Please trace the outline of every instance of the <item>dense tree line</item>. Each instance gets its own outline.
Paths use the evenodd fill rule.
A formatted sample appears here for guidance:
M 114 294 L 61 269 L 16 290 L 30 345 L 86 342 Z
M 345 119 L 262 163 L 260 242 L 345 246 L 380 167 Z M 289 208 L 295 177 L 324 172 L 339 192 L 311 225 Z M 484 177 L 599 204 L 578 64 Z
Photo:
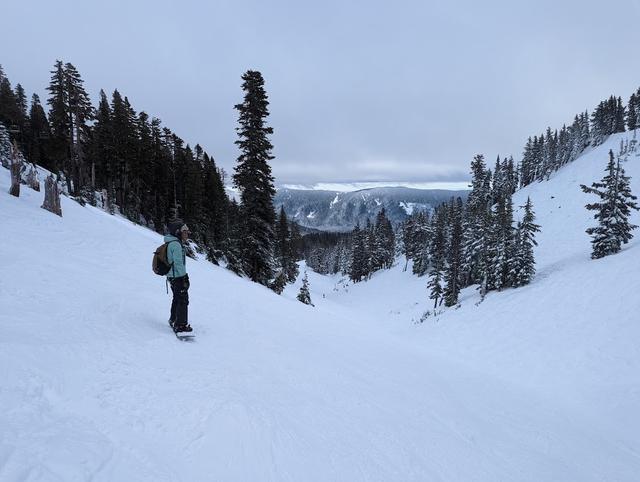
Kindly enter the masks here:
M 228 198 L 224 187 L 225 173 L 217 167 L 214 159 L 198 143 L 193 148 L 158 120 L 143 111 L 137 112 L 129 100 L 116 89 L 109 97 L 101 90 L 97 107 L 93 106 L 76 66 L 59 60 L 54 63 L 48 88 L 47 113 L 36 93 L 28 106 L 27 94 L 19 83 L 14 88 L 0 66 L 0 148 L 14 141 L 29 160 L 55 173 L 68 194 L 79 202 L 100 206 L 162 233 L 171 218 L 182 216 L 192 227 L 193 239 L 212 261 L 225 260 L 229 268 L 279 292 L 298 275 L 297 260 L 304 258 L 309 266 L 322 273 L 346 273 L 354 283 L 368 279 L 375 271 L 392 267 L 397 250 L 411 260 L 415 275 L 429 275 L 429 294 L 435 305 L 455 306 L 461 288 L 477 283 L 482 292 L 527 284 L 535 272 L 533 249 L 537 227 L 530 200 L 522 208 L 523 218 L 514 225 L 512 195 L 520 187 L 549 178 L 550 174 L 575 158 L 589 145 L 599 145 L 611 134 L 640 127 L 640 89 L 631 96 L 626 107 L 621 98 L 612 96 L 600 103 L 590 116 L 586 111 L 575 116 L 573 124 L 528 138 L 520 163 L 515 163 L 512 157 L 497 159 L 493 171 L 487 168 L 483 156 L 477 155 L 471 163 L 471 190 L 465 204 L 457 198 L 436 208 L 432 213 L 420 212 L 409 218 L 396 234 L 383 208 L 374 219 L 345 235 L 311 234 L 302 238 L 297 224 L 289 222 L 283 209 L 277 216 L 273 206 L 274 182 L 269 163 L 273 158 L 270 139 L 273 129 L 267 125 L 269 103 L 260 72 L 249 70 L 242 76 L 243 102 L 236 105 L 239 121 L 237 146 L 241 150 L 232 180 L 240 194 L 240 203 Z M 594 237 L 594 258 L 610 254 L 629 240 L 632 224 L 623 229 L 622 216 L 636 206 L 630 201 L 614 201 L 628 191 L 622 166 L 610 162 L 608 177 L 584 190 L 606 200 L 588 207 L 599 211 L 600 226 L 589 231 Z M 613 214 L 604 211 L 613 205 Z
M 636 92 L 631 95 L 627 105 L 624 105 L 621 97 L 611 96 L 607 99 L 600 102 L 593 111 L 591 115 L 586 111 L 576 115 L 572 123 L 568 126 L 564 125 L 560 130 L 552 130 L 549 126 L 545 132 L 535 136 L 529 137 L 525 145 L 522 159 L 517 168 L 519 179 L 519 186 L 523 187 L 535 181 L 540 181 L 548 179 L 552 172 L 556 171 L 564 165 L 576 159 L 589 145 L 596 146 L 602 144 L 609 135 L 640 127 L 640 87 Z
M 428 275 L 428 292 L 436 308 L 440 305 L 453 306 L 458 303 L 460 290 L 466 286 L 479 285 L 483 297 L 488 291 L 524 285 L 530 281 L 535 271 L 533 248 L 535 244 L 535 233 L 539 231 L 530 200 L 522 207 L 522 219 L 514 224 L 514 217 L 512 197 L 514 185 L 509 175 L 513 170 L 509 162 L 497 162 L 495 175 L 485 164 L 483 156 L 477 155 L 471 163 L 472 188 L 465 204 L 459 197 L 437 207 L 432 214 L 416 213 L 401 226 L 402 238 L 401 252 L 413 263 L 413 272 L 419 276 Z
M 19 83 L 14 89 L 0 66 L 0 144 L 14 140 L 30 161 L 54 173 L 68 195 L 79 202 L 99 206 L 163 233 L 170 219 L 180 217 L 190 225 L 194 242 L 213 261 L 225 260 L 229 269 L 280 291 L 280 284 L 295 281 L 299 256 L 293 246 L 300 241 L 299 229 L 287 221 L 285 213 L 281 212 L 277 223 L 273 203 L 274 186 L 269 164 L 272 147 L 268 137 L 273 131 L 266 124 L 268 102 L 261 73 L 249 70 L 242 76 L 243 102 L 237 105 L 239 127 L 237 143 L 240 153 L 232 180 L 240 193 L 240 204 L 229 198 L 225 191 L 225 172 L 217 167 L 214 158 L 197 143 L 193 148 L 156 118 L 143 111 L 137 112 L 128 98 L 117 89 L 109 96 L 101 89 L 97 107 L 93 106 L 80 74 L 73 64 L 57 60 L 53 67 L 48 87 L 47 112 L 35 93 L 28 108 L 25 91 Z
M 306 234 L 302 239 L 302 255 L 308 266 L 318 273 L 325 274 L 341 273 L 347 275 L 353 282 L 357 282 L 369 279 L 372 274 L 378 270 L 391 268 L 396 256 L 396 234 L 384 208 L 378 212 L 374 221 L 367 220 L 366 226 L 362 228 L 358 225 L 349 233 L 337 233 L 323 232 Z
M 357 225 L 351 235 L 351 252 L 347 255 L 350 260 L 348 270 L 349 278 L 354 282 L 369 279 L 373 273 L 379 270 L 392 268 L 395 257 L 396 244 L 394 230 L 384 208 L 378 212 L 374 224 L 367 219 L 366 226 L 362 229 Z
M 350 260 L 351 246 L 351 233 L 318 231 L 305 234 L 301 239 L 299 254 L 309 267 L 317 273 L 324 274 L 347 273 Z
M 223 186 L 224 173 L 216 166 L 214 159 L 197 144 L 193 149 L 167 127 L 163 127 L 160 120 L 149 116 L 145 111 L 136 112 L 128 98 L 115 89 L 110 98 L 101 90 L 97 108 L 93 107 L 78 70 L 71 64 L 57 60 L 54 65 L 48 87 L 47 114 L 36 94 L 32 96 L 30 110 L 26 106 L 26 95 L 19 83 L 13 91 L 6 75 L 0 69 L 0 121 L 6 125 L 28 159 L 56 174 L 65 185 L 67 193 L 80 202 L 103 206 L 113 213 L 117 211 L 132 220 L 162 233 L 170 218 L 178 215 L 189 221 L 194 239 L 214 261 L 231 252 L 233 224 L 238 222 Z

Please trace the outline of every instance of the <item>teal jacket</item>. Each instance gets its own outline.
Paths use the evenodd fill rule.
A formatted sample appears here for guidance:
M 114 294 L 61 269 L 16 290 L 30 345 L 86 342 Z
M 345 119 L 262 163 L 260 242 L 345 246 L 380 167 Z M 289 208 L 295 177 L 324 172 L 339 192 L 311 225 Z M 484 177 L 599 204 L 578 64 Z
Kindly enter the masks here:
M 172 235 L 166 235 L 164 238 L 165 243 L 169 243 L 167 247 L 167 260 L 172 267 L 166 276 L 170 279 L 178 278 L 186 275 L 186 259 L 184 247 L 178 239 L 178 238 Z

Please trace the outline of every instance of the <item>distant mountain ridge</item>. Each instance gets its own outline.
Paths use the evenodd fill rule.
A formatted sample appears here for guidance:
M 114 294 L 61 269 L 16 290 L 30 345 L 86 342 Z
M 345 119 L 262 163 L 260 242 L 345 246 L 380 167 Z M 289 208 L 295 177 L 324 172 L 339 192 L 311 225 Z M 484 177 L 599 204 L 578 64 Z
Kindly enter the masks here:
M 438 189 L 416 189 L 404 187 L 380 187 L 348 192 L 317 190 L 304 190 L 284 188 L 278 189 L 274 201 L 277 211 L 282 205 L 288 217 L 304 227 L 328 231 L 349 231 L 358 223 L 363 226 L 368 218 L 373 220 L 379 211 L 384 207 L 389 218 L 394 225 L 403 221 L 411 214 L 418 211 L 430 211 L 441 203 L 456 197 L 466 198 L 468 190 L 457 191 Z

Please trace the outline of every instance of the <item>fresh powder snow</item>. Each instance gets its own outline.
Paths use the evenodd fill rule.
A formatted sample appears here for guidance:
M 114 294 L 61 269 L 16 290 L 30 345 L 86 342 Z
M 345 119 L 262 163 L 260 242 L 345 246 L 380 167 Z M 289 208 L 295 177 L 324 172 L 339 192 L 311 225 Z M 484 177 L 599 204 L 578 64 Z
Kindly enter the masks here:
M 40 208 L 43 194 L 23 187 L 20 199 L 9 196 L 9 171 L 0 168 L 1 260 L 0 303 L 0 481 L 514 481 L 637 481 L 640 468 L 640 246 L 635 238 L 617 255 L 591 261 L 590 240 L 584 230 L 595 222 L 583 205 L 594 200 L 578 188 L 603 177 L 608 151 L 633 134 L 618 134 L 552 175 L 548 182 L 534 183 L 514 195 L 515 218 L 530 195 L 541 228 L 536 251 L 537 273 L 530 286 L 489 293 L 483 302 L 472 287 L 461 292 L 461 307 L 430 314 L 425 278 L 416 278 L 400 259 L 392 270 L 376 273 L 369 282 L 353 285 L 338 276 L 328 277 L 308 271 L 313 308 L 295 300 L 303 276 L 281 296 L 203 260 L 187 260 L 190 277 L 190 321 L 197 337 L 194 343 L 178 342 L 167 325 L 169 302 L 164 280 L 151 272 L 151 255 L 163 238 L 120 217 L 62 198 L 62 219 Z M 635 193 L 640 195 L 640 157 L 633 153 L 624 165 Z M 632 221 L 640 225 L 640 217 L 634 211 Z

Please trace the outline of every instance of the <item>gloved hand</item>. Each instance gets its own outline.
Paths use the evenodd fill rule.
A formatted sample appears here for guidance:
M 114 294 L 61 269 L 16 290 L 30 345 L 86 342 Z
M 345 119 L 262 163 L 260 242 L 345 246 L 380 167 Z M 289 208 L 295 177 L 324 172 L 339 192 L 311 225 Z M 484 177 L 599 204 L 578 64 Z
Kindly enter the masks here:
M 183 278 L 183 288 L 184 290 L 188 290 L 190 286 L 190 283 L 188 275 L 185 275 Z

